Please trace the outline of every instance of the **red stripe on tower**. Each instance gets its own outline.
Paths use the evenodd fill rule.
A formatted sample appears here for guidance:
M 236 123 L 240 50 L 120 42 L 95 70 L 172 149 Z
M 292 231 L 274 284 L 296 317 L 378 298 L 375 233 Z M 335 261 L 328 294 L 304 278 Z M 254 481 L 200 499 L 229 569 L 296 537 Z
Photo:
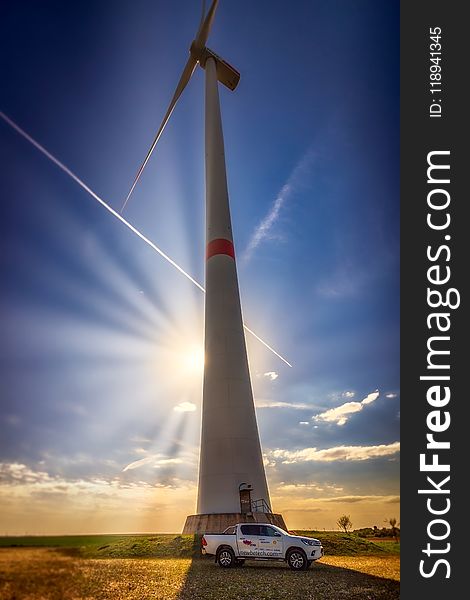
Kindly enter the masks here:
M 227 255 L 235 259 L 234 247 L 232 241 L 222 238 L 218 238 L 210 241 L 207 245 L 206 256 L 206 260 L 208 260 L 212 257 L 216 255 L 222 254 Z

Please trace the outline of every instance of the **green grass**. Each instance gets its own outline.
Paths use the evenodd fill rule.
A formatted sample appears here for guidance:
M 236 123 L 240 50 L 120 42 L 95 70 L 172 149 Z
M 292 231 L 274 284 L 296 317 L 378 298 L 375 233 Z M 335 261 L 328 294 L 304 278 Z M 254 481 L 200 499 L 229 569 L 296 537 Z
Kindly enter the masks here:
M 75 536 L 48 536 L 0 537 L 0 547 L 44 547 L 68 549 L 76 549 L 83 557 L 98 558 L 129 558 L 138 557 L 161 558 L 192 557 L 199 552 L 199 541 L 190 535 L 160 534 L 152 535 L 97 535 Z
M 400 544 L 388 541 L 376 541 L 372 542 L 353 533 L 347 534 L 339 532 L 325 531 L 295 530 L 295 534 L 311 537 L 315 537 L 321 540 L 324 549 L 325 555 L 334 556 L 338 555 L 343 556 L 358 556 L 399 554 L 400 550 Z
M 377 539 L 373 541 L 377 545 L 381 547 L 388 552 L 394 554 L 399 554 L 400 552 L 400 541 L 396 542 L 393 540 L 381 540 Z
M 200 540 L 194 536 L 170 534 L 140 535 L 98 535 L 76 536 L 56 536 L 0 537 L 0 547 L 45 547 L 69 549 L 74 549 L 82 556 L 88 558 L 172 558 L 197 557 L 200 553 Z M 354 534 L 346 534 L 338 532 L 297 530 L 297 534 L 313 537 L 317 537 L 321 540 L 326 556 L 385 556 L 399 554 L 400 544 L 389 540 L 371 542 Z

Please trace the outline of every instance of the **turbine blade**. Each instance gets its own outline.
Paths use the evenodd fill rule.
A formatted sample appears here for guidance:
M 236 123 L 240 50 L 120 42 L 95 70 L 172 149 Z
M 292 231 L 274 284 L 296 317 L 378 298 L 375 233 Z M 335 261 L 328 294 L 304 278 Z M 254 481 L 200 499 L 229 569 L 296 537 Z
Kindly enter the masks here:
M 172 99 L 150 148 L 143 162 L 138 171 L 133 183 L 120 211 L 122 213 L 126 206 L 146 166 L 155 147 L 158 142 L 163 131 L 174 109 L 177 102 L 193 73 L 197 64 L 197 60 L 190 56 L 186 64 L 175 91 Z
M 206 9 L 206 4 L 205 0 L 202 0 L 202 6 L 201 17 L 198 29 L 198 34 L 202 26 L 204 20 Z
M 218 4 L 218 0 L 213 0 L 212 4 L 204 20 L 201 24 L 198 31 L 196 38 L 196 44 L 202 49 L 206 44 L 215 15 L 215 12 Z

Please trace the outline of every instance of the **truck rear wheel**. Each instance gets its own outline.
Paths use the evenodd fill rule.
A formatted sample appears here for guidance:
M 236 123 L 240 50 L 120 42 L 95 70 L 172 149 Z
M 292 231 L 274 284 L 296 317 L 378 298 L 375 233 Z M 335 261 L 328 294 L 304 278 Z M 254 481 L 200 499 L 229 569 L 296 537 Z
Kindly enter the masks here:
M 222 547 L 217 553 L 217 561 L 219 565 L 224 568 L 230 568 L 235 566 L 236 560 L 235 555 L 233 551 L 230 547 Z
M 288 552 L 287 558 L 287 562 L 289 566 L 292 570 L 297 571 L 306 570 L 309 565 L 305 553 L 300 549 L 293 549 Z

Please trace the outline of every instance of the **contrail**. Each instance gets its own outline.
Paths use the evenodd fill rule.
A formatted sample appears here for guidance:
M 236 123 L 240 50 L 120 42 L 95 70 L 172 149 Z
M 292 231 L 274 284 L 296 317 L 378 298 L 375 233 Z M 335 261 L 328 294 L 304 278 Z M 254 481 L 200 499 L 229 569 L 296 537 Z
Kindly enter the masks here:
M 151 247 L 202 291 L 205 292 L 205 289 L 192 277 L 157 246 L 143 234 L 125 219 L 86 185 L 82 180 L 67 167 L 27 133 L 6 115 L 0 111 L 0 115 L 7 123 L 55 164 L 75 181 L 107 210 L 134 233 Z
M 292 186 L 286 183 L 283 187 L 273 203 L 269 212 L 260 223 L 255 230 L 244 253 L 243 258 L 246 262 L 250 259 L 254 251 L 262 241 L 265 238 L 269 235 L 270 230 L 278 219 L 282 207 L 286 199 L 291 192 Z
M 312 150 L 308 150 L 301 159 L 291 173 L 286 183 L 279 192 L 271 206 L 269 212 L 261 221 L 254 231 L 250 239 L 247 247 L 242 257 L 242 259 L 245 263 L 249 261 L 253 253 L 263 240 L 269 237 L 269 232 L 278 220 L 282 209 L 291 196 L 296 190 L 306 170 L 311 164 L 315 156 Z
M 283 357 L 269 345 L 263 340 L 253 331 L 245 324 L 244 325 L 244 329 L 252 335 L 268 349 L 284 362 L 286 364 L 290 367 L 292 368 L 292 364 L 291 364 Z
M 148 245 L 203 292 L 205 293 L 205 288 L 141 232 L 125 219 L 106 202 L 101 198 L 92 190 L 74 173 L 65 165 L 25 131 L 4 113 L 0 110 L 0 117 L 18 133 L 35 147 L 50 160 L 77 183 L 90 195 L 96 200 L 110 213 Z M 290 367 L 293 367 L 290 363 L 245 325 L 244 326 L 245 330 L 255 337 L 259 341 L 268 349 Z

